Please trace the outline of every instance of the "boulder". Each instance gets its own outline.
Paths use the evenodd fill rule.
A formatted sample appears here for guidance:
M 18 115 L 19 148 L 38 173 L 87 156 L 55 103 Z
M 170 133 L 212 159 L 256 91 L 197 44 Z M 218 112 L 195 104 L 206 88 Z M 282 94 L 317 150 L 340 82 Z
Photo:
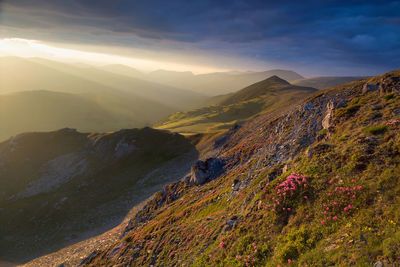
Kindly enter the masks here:
M 190 177 L 185 177 L 184 182 L 194 185 L 201 185 L 216 178 L 217 176 L 221 175 L 224 171 L 224 166 L 225 164 L 223 160 L 218 158 L 210 158 L 204 161 L 198 160 L 193 166 L 192 164 L 191 170 Z
M 365 83 L 362 89 L 362 93 L 365 94 L 369 92 L 377 91 L 379 89 L 379 85 L 376 85 Z

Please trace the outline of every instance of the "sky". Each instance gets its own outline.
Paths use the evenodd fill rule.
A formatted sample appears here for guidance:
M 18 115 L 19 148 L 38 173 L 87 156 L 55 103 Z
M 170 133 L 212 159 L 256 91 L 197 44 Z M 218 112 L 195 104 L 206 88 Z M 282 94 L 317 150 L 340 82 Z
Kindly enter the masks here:
M 316 1 L 200 0 L 183 1 L 171 0 L 38 0 L 0 0 L 0 53 L 40 56 L 99 63 L 120 63 L 147 70 L 157 69 L 186 70 L 198 73 L 232 70 L 249 70 L 290 69 L 306 76 L 333 75 L 373 75 L 400 68 L 400 1 L 353 1 L 349 0 L 341 1 L 320 0 Z

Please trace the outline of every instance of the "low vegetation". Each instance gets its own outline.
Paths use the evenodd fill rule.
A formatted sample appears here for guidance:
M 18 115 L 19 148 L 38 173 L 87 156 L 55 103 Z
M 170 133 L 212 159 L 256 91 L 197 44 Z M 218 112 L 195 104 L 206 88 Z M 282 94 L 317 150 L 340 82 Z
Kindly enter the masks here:
M 400 169 L 399 101 L 388 102 L 377 92 L 361 93 L 363 82 L 355 82 L 349 86 L 330 89 L 310 98 L 300 106 L 280 117 L 270 120 L 265 116 L 246 124 L 231 136 L 218 155 L 227 161 L 227 172 L 217 179 L 204 185 L 192 187 L 181 182 L 165 188 L 163 192 L 164 200 L 153 200 L 131 222 L 122 240 L 103 250 L 95 252 L 84 261 L 85 265 L 95 266 L 101 264 L 170 265 L 213 266 L 371 266 L 377 262 L 388 265 L 400 263 L 399 245 L 400 219 L 400 185 L 398 180 Z M 336 110 L 328 130 L 322 130 L 321 122 L 323 115 L 320 110 L 334 99 L 336 103 L 347 102 L 347 106 Z M 367 120 L 378 104 L 382 115 L 369 121 Z M 400 75 L 400 71 L 388 75 Z

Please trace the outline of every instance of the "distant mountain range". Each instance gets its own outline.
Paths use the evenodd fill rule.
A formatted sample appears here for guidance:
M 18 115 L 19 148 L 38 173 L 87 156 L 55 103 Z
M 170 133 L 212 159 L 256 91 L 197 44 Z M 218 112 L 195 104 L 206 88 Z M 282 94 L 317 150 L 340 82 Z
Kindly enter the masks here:
M 138 70 L 121 65 L 109 65 L 102 68 L 115 73 L 122 73 L 129 76 L 158 82 L 164 84 L 178 88 L 189 90 L 212 96 L 234 92 L 254 83 L 258 82 L 267 78 L 275 75 L 289 81 L 305 78 L 293 71 L 287 70 L 271 70 L 259 72 L 221 72 L 195 75 L 191 72 L 181 72 L 162 70 L 153 71 L 147 74 L 136 71 Z
M 106 131 L 124 128 L 140 127 L 148 125 L 177 111 L 201 106 L 209 98 L 201 94 L 160 84 L 112 73 L 91 67 L 83 67 L 36 58 L 32 59 L 25 59 L 13 57 L 0 57 L 1 70 L 0 75 L 0 141 L 21 132 L 52 130 L 64 127 L 78 128 L 83 131 Z
M 251 85 L 231 94 L 217 96 L 210 100 L 214 105 L 188 111 L 178 112 L 169 116 L 169 117 L 156 123 L 154 127 L 161 129 L 167 129 L 184 133 L 188 133 L 211 132 L 226 129 L 260 114 L 286 107 L 295 102 L 318 90 L 310 87 L 295 86 L 277 76 L 273 76 L 264 80 Z

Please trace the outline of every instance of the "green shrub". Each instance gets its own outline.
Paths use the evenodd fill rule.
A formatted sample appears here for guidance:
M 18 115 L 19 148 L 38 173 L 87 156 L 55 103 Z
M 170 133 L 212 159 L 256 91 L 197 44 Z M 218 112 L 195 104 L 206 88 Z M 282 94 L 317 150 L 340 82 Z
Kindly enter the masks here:
M 307 250 L 314 247 L 318 239 L 319 239 L 319 235 L 312 232 L 312 230 L 304 225 L 303 225 L 298 229 L 292 229 L 285 237 L 281 244 L 281 247 L 278 249 L 277 254 L 278 258 L 284 262 L 287 262 L 288 259 L 297 259 L 301 255 Z
M 318 135 L 322 135 L 320 136 L 325 135 L 328 133 L 328 129 L 323 129 L 319 131 L 318 134 Z
M 340 108 L 335 111 L 335 115 L 338 117 L 349 117 L 351 116 L 359 110 L 361 106 L 360 104 L 352 104 L 354 105 L 345 106 L 347 107 Z
M 377 135 L 385 133 L 387 130 L 387 126 L 385 125 L 379 125 L 377 126 L 369 126 L 365 128 L 364 129 L 365 132 L 370 134 Z
M 387 95 L 386 96 L 385 94 L 384 99 L 388 101 L 389 100 L 393 98 L 394 98 L 395 95 L 392 93 Z
M 393 235 L 393 236 L 388 238 L 383 241 L 383 252 L 384 256 L 392 260 L 395 260 L 400 258 L 400 232 L 398 232 Z

